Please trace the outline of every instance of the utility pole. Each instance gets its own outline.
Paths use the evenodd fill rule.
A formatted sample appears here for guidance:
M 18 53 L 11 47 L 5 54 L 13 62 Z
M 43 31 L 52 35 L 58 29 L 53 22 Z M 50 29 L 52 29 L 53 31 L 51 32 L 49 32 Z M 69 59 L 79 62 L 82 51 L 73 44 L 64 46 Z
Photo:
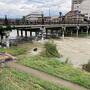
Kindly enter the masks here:
M 50 8 L 49 9 L 49 25 L 51 23 L 51 19 Z
M 41 14 L 42 18 L 42 26 L 44 23 L 44 14 L 43 13 Z

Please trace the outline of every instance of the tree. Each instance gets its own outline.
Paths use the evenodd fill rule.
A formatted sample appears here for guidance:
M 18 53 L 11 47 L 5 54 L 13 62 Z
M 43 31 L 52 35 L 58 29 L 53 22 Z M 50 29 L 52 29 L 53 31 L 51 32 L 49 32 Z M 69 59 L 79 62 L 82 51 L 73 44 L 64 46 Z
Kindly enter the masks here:
M 0 44 L 2 45 L 3 38 L 4 34 L 5 36 L 4 29 L 1 25 L 0 27 L 0 40 L 1 38 Z
M 59 12 L 59 16 L 61 17 L 62 16 L 62 12 Z
M 26 20 L 24 15 L 22 19 L 22 24 L 26 24 Z
M 6 14 L 5 17 L 4 24 L 7 25 L 8 25 L 8 21 L 7 16 Z

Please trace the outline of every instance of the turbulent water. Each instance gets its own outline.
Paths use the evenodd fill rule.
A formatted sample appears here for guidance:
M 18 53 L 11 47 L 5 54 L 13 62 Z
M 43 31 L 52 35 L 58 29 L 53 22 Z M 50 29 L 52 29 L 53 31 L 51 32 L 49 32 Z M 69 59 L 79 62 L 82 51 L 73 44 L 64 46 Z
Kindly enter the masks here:
M 17 31 L 16 30 L 12 30 L 12 32 L 10 34 L 9 38 L 12 39 L 16 39 L 17 35 Z M 28 30 L 27 35 L 29 38 L 30 36 L 30 32 Z M 25 36 L 25 31 L 23 31 L 23 36 Z M 35 33 L 33 31 L 32 35 L 35 36 Z M 19 32 L 20 36 L 21 36 L 20 30 Z

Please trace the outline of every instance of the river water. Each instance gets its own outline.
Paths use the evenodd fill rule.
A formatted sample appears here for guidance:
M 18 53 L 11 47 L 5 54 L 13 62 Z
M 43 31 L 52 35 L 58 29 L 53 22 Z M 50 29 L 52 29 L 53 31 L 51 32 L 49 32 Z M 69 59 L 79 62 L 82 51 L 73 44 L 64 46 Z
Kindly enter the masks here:
M 12 39 L 16 39 L 17 37 L 17 31 L 16 30 L 12 30 L 12 32 L 10 32 L 10 34 L 9 38 Z M 27 37 L 30 37 L 30 33 L 31 32 L 27 31 Z M 35 34 L 36 33 L 32 32 L 32 36 L 35 36 Z M 25 38 L 25 31 L 23 31 L 23 35 Z M 19 30 L 19 34 L 21 37 L 21 32 Z

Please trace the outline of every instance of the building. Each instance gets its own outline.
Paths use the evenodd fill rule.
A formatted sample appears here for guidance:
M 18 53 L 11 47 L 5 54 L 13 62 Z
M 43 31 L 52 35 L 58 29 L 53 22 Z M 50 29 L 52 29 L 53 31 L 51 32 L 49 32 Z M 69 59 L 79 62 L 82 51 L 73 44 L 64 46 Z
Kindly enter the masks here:
M 90 20 L 90 0 L 72 0 L 72 11 L 73 11 L 77 10 L 81 12 L 81 14 L 85 15 L 88 20 Z
M 28 24 L 55 24 L 62 23 L 63 18 L 62 20 L 63 16 L 44 16 L 43 14 L 37 13 L 33 13 L 28 15 L 27 15 L 22 18 L 22 22 L 24 22 Z
M 77 10 L 79 9 L 81 4 L 84 0 L 72 0 L 72 11 Z
M 24 22 L 26 22 L 28 24 L 38 24 L 42 23 L 43 14 L 39 13 L 34 13 L 24 16 L 23 20 L 24 19 L 25 19 Z
M 10 25 L 17 25 L 22 23 L 21 20 L 22 19 L 7 19 L 7 23 Z M 5 25 L 5 18 L 0 18 L 0 25 Z
M 83 23 L 88 23 L 84 21 L 84 17 L 85 19 L 84 15 L 80 14 L 76 14 L 79 12 L 76 10 L 74 11 L 70 11 L 66 14 L 64 19 L 65 23 L 71 23 L 72 25 L 72 23 L 76 24 L 74 23 L 78 24 Z

